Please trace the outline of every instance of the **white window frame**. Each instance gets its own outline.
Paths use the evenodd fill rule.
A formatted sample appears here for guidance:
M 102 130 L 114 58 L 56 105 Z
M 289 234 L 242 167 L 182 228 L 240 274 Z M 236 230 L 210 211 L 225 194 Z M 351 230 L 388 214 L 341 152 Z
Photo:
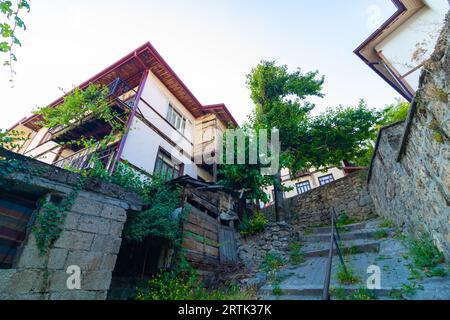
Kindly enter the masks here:
M 333 174 L 329 174 L 322 176 L 318 177 L 319 184 L 322 186 L 330 183 L 335 181 Z M 331 180 L 327 179 L 325 183 L 322 183 L 321 179 L 328 178 L 331 177 Z
M 182 134 L 184 135 L 186 131 L 186 121 L 190 122 L 170 103 L 169 104 L 166 119 L 174 128 Z
M 303 181 L 296 183 L 296 189 L 298 194 L 302 194 L 311 190 L 312 189 L 311 184 L 309 180 L 305 180 L 307 181 Z M 301 192 L 301 190 L 299 190 L 303 187 L 301 186 L 305 186 L 308 185 L 309 189 L 305 191 Z

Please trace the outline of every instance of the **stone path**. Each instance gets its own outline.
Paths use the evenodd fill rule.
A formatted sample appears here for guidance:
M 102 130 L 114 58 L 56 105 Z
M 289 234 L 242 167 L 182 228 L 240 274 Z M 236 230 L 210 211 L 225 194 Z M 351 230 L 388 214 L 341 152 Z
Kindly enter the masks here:
M 366 288 L 366 282 L 368 277 L 367 268 L 372 265 L 379 266 L 381 273 L 381 289 L 373 290 L 378 299 L 450 299 L 450 277 L 428 278 L 419 283 L 425 287 L 411 296 L 406 296 L 404 284 L 411 285 L 409 265 L 412 263 L 408 256 L 408 250 L 400 241 L 393 237 L 394 230 L 379 227 L 380 220 L 373 220 L 368 222 L 345 226 L 341 232 L 341 248 L 345 254 L 348 265 L 360 281 L 353 285 L 341 285 L 336 278 L 339 263 L 339 256 L 335 253 L 333 261 L 331 285 L 332 299 L 339 299 L 343 296 L 333 296 L 333 288 L 337 288 L 348 296 L 361 288 Z M 258 298 L 268 300 L 319 300 L 322 296 L 330 239 L 330 228 L 313 228 L 307 236 L 299 236 L 307 260 L 300 266 L 287 266 L 279 271 L 277 275 L 279 281 L 278 285 L 267 283 L 260 288 Z M 389 236 L 384 239 L 376 240 L 379 230 L 384 230 Z M 274 291 L 279 291 L 275 296 Z

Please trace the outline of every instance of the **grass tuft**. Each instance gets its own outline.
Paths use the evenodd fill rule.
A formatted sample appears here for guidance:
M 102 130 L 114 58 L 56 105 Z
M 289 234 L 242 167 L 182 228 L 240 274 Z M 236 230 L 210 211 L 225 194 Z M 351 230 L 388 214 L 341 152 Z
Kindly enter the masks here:
M 347 285 L 354 284 L 360 282 L 360 281 L 356 276 L 354 272 L 350 267 L 348 263 L 346 265 L 346 272 L 342 264 L 339 264 L 338 269 L 336 276 L 337 276 L 338 283 Z
M 295 266 L 297 266 L 305 262 L 305 255 L 302 251 L 302 245 L 298 242 L 291 242 L 289 246 L 290 248 L 289 254 L 290 258 L 290 263 Z
M 395 223 L 391 220 L 385 219 L 384 220 L 380 222 L 379 226 L 382 228 L 394 228 L 396 227 Z

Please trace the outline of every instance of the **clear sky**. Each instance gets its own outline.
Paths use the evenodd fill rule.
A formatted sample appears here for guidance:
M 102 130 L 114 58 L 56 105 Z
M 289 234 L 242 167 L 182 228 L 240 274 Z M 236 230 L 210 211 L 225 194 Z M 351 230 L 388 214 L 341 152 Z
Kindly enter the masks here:
M 245 81 L 245 75 L 262 59 L 275 59 L 281 64 L 286 64 L 292 69 L 299 67 L 304 71 L 317 70 L 326 76 L 324 90 L 325 98 L 312 100 L 317 104 L 316 112 L 339 105 L 354 105 L 363 97 L 371 107 L 380 108 L 395 101 L 400 96 L 353 54 L 353 50 L 378 26 L 394 12 L 395 8 L 390 0 L 163 0 L 129 0 L 125 1 L 107 0 L 41 0 L 37 1 L 32 0 L 30 13 L 23 16 L 28 29 L 18 35 L 24 47 L 16 48 L 17 61 L 16 66 L 15 88 L 10 87 L 8 69 L 0 67 L 0 128 L 6 129 L 31 112 L 35 107 L 49 104 L 61 95 L 60 88 L 69 90 L 149 40 L 199 100 L 202 104 L 225 103 L 238 122 L 242 123 L 253 107 Z

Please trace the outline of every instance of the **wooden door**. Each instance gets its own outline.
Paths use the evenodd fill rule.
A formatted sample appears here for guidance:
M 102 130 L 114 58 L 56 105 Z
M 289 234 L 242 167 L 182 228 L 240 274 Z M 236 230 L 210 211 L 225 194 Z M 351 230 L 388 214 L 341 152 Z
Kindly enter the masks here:
M 237 256 L 236 239 L 235 230 L 229 226 L 219 225 L 219 238 L 220 248 L 219 246 L 220 254 L 220 261 L 224 263 L 237 263 Z

